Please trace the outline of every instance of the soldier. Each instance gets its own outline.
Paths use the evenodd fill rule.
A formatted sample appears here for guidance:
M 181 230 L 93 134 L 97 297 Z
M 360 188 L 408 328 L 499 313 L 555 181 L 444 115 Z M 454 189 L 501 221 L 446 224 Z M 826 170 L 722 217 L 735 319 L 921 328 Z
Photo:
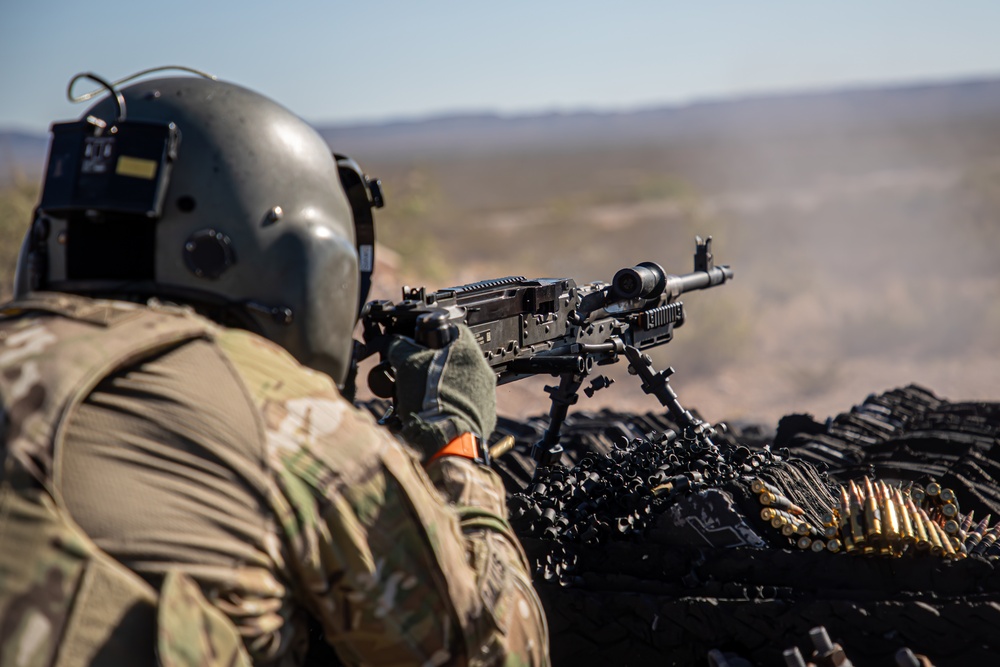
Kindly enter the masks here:
M 467 329 L 445 349 L 429 350 L 401 337 L 390 349 L 406 446 L 349 403 L 337 388 L 348 380 L 353 330 L 372 268 L 371 209 L 381 194 L 352 161 L 334 157 L 315 130 L 281 106 L 242 87 L 206 78 L 183 76 L 147 80 L 118 90 L 93 76 L 112 92 L 73 123 L 56 124 L 41 202 L 19 258 L 14 301 L 0 308 L 0 665 L 298 665 L 332 661 L 368 665 L 548 664 L 547 628 L 523 552 L 507 522 L 502 484 L 483 462 L 479 437 L 488 437 L 495 425 L 495 380 Z

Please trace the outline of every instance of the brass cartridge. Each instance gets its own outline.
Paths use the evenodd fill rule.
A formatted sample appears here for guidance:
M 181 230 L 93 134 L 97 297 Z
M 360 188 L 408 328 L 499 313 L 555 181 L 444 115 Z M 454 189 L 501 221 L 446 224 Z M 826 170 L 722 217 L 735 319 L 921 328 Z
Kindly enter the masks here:
M 798 538 L 796 543 L 797 547 L 804 550 L 806 549 L 810 549 L 813 541 L 810 537 L 806 536 L 802 536 Z
M 975 528 L 969 534 L 965 544 L 967 551 L 970 552 L 981 542 L 986 534 L 990 517 L 988 514 L 984 519 L 979 522 Z
M 928 550 L 931 546 L 929 534 L 922 510 L 918 509 L 911 498 L 906 498 L 907 509 L 913 524 L 914 533 L 916 540 L 915 545 L 917 549 L 921 551 Z
M 959 509 L 958 506 L 950 502 L 942 504 L 940 510 L 943 516 L 950 519 L 956 519 L 959 513 Z
M 899 519 L 901 539 L 907 544 L 912 544 L 916 542 L 916 538 L 913 523 L 909 512 L 900 490 L 896 489 L 893 493 L 893 500 Z
M 804 515 L 804 510 L 786 497 L 782 495 L 771 494 L 770 492 L 766 492 L 770 497 L 771 503 L 764 503 L 798 516 Z M 760 496 L 763 497 L 764 493 Z
M 850 532 L 855 545 L 860 548 L 865 544 L 865 537 L 862 502 L 860 491 L 852 479 L 850 482 L 850 514 L 849 518 L 850 526 Z
M 843 534 L 843 548 L 845 552 L 852 554 L 857 552 L 857 548 L 849 532 Z
M 959 531 L 959 526 L 958 522 L 953 519 L 949 519 L 943 524 L 943 529 L 946 534 L 950 536 L 957 536 Z
M 780 496 L 784 495 L 780 489 L 766 482 L 763 479 L 757 478 L 751 482 L 751 490 L 755 493 L 760 494 L 767 492 L 775 496 Z
M 774 509 L 770 507 L 765 507 L 761 509 L 760 514 L 761 519 L 765 521 L 769 521 L 776 515 Z
M 797 534 L 796 526 L 791 523 L 786 523 L 781 526 L 781 532 L 783 536 L 790 537 Z
M 820 539 L 815 539 L 810 546 L 810 548 L 813 552 L 818 553 L 825 551 L 827 548 L 827 543 Z
M 945 550 L 945 556 L 948 558 L 953 559 L 957 557 L 957 553 L 953 542 L 953 538 L 939 527 L 938 530 L 941 531 L 941 538 L 942 544 Z M 957 530 L 957 523 L 956 525 L 956 532 Z
M 847 490 L 844 486 L 839 486 L 840 494 L 840 516 L 841 526 L 845 525 L 850 514 L 850 499 Z
M 825 526 L 823 532 L 823 536 L 827 539 L 831 539 L 837 537 L 840 532 L 838 526 Z
M 995 544 L 998 538 L 1000 538 L 1000 522 L 990 530 L 989 530 L 978 545 L 972 550 L 973 554 L 979 555 L 983 554 Z
M 939 497 L 942 501 L 948 503 L 952 503 L 956 501 L 956 494 L 952 489 L 948 488 L 942 488 Z
M 941 490 L 941 485 L 935 482 L 930 482 L 925 488 L 925 492 L 928 497 L 936 497 L 940 496 Z
M 883 538 L 890 543 L 900 540 L 900 530 L 899 521 L 895 510 L 895 506 L 887 486 L 884 482 L 879 482 L 878 486 L 880 490 L 880 507 L 883 525 Z
M 882 535 L 883 530 L 881 513 L 878 507 L 873 487 L 870 479 L 865 477 L 865 489 L 866 495 L 864 503 L 865 535 L 868 540 L 877 539 Z
M 974 513 L 974 509 L 967 514 L 963 517 L 961 526 L 961 530 L 968 533 L 972 526 Z
M 840 552 L 842 548 L 842 544 L 840 540 L 836 538 L 834 538 L 827 541 L 826 545 L 826 549 L 832 553 L 836 553 Z
M 930 543 L 930 548 L 932 555 L 941 556 L 945 553 L 943 542 L 942 543 L 943 530 L 939 533 L 939 528 L 937 524 L 931 520 L 925 511 L 921 508 L 920 513 L 924 523 Z

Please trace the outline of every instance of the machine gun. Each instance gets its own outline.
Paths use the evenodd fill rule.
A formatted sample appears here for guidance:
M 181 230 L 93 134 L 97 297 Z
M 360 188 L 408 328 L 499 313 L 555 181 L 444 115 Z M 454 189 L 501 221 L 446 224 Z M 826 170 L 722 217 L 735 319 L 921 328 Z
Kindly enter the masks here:
M 394 335 L 405 335 L 430 348 L 441 348 L 456 337 L 458 321 L 469 326 L 500 384 L 539 374 L 560 377 L 559 386 L 545 387 L 551 398 L 550 421 L 544 436 L 532 449 L 533 459 L 547 466 L 560 458 L 559 432 L 571 405 L 576 404 L 581 386 L 596 367 L 616 363 L 623 355 L 629 363 L 629 371 L 641 379 L 643 391 L 656 397 L 682 429 L 682 436 L 697 446 L 711 446 L 712 428 L 683 408 L 667 379 L 675 370 L 654 371 L 651 358 L 642 351 L 670 342 L 674 329 L 685 322 L 683 303 L 677 299 L 685 292 L 719 286 L 734 276 L 729 266 L 714 266 L 710 239 L 697 238 L 693 273 L 669 276 L 657 263 L 647 262 L 617 271 L 611 283 L 597 282 L 579 285 L 571 278 L 529 280 L 519 276 L 483 281 L 428 293 L 425 288 L 403 288 L 403 300 L 397 303 L 381 300 L 366 303 L 361 314 L 364 341 L 355 344 L 355 363 L 378 353 L 383 360 Z M 394 395 L 392 370 L 385 360 L 373 368 L 367 379 L 373 394 L 388 399 Z M 583 391 L 589 396 L 612 382 L 600 375 Z

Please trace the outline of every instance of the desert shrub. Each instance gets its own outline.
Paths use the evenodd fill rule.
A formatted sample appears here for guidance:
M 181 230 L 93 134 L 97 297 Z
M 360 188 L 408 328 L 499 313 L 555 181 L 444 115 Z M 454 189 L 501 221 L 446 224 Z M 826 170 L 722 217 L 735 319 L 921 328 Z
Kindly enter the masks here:
M 0 190 L 0 300 L 7 300 L 12 293 L 13 279 L 17 257 L 23 236 L 31 220 L 32 211 L 38 199 L 39 187 L 37 183 L 22 180 L 18 180 Z

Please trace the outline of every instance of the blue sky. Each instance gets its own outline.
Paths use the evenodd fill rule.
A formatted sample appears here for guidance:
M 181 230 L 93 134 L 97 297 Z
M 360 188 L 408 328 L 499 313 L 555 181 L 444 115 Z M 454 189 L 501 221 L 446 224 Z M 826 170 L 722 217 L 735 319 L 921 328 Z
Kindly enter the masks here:
M 115 0 L 92 3 L 63 0 L 0 0 L 0 127 L 44 131 L 51 121 L 76 117 L 85 107 L 67 103 L 64 90 L 72 74 L 90 70 L 112 80 L 154 65 L 179 64 L 200 68 L 271 96 L 311 122 L 373 121 L 467 111 L 515 113 L 646 107 L 749 94 L 889 83 L 1000 76 L 1000 2 L 985 0 L 928 0 L 811 2 L 807 0 L 671 1 L 509 0 L 503 3 L 433 0 L 355 0 L 351 2 L 308 0 L 222 2 Z

